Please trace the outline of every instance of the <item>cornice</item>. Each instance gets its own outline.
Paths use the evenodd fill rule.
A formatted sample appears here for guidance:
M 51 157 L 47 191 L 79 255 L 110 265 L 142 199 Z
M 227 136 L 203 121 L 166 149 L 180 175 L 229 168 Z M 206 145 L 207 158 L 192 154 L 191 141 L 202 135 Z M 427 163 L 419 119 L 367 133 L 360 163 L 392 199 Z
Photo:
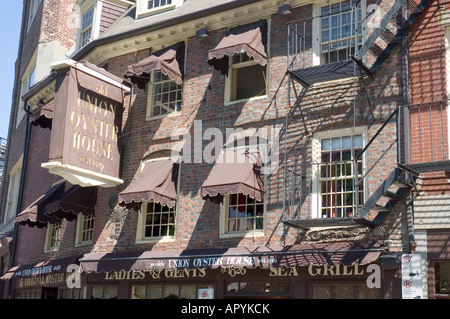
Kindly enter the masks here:
M 261 19 L 265 19 L 278 12 L 278 6 L 288 3 L 293 8 L 299 7 L 308 4 L 312 4 L 311 0 L 296 0 L 292 1 L 276 0 L 266 0 L 250 4 L 230 10 L 171 26 L 148 32 L 144 34 L 138 35 L 98 46 L 92 49 L 83 59 L 97 65 L 101 65 L 111 58 L 151 48 L 155 51 L 169 44 L 187 40 L 189 37 L 193 37 L 198 29 L 205 28 L 210 31 L 244 24 L 250 21 L 255 21 Z

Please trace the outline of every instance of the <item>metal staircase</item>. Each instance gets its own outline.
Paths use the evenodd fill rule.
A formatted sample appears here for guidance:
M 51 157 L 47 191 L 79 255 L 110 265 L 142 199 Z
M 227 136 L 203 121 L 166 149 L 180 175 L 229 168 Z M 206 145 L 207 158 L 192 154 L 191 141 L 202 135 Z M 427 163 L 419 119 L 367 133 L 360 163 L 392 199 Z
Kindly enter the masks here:
M 364 66 L 365 70 L 372 74 L 377 71 L 393 50 L 403 39 L 407 34 L 410 28 L 423 11 L 430 1 L 431 0 L 422 0 L 418 4 L 413 0 L 404 0 L 402 1 L 396 1 L 388 12 L 381 21 L 379 27 L 375 29 L 362 46 L 356 56 L 351 58 L 357 62 L 359 66 Z M 375 61 L 369 67 L 364 60 L 366 60 L 368 53 L 375 57 Z
M 288 69 L 287 74 L 290 80 L 294 80 L 305 88 L 296 94 L 294 106 L 288 116 L 293 114 L 296 109 L 303 115 L 301 108 L 302 101 L 309 87 L 317 83 L 357 76 L 355 71 L 358 67 L 358 76 L 364 77 L 375 73 L 391 54 L 397 44 L 401 43 L 411 27 L 429 3 L 429 0 L 423 0 L 418 3 L 413 0 L 406 0 L 402 1 L 396 1 L 382 19 L 379 25 L 349 60 L 322 65 L 303 68 L 298 58 L 306 43 L 306 34 L 299 32 L 297 27 L 289 26 L 289 33 L 288 40 L 296 44 L 288 47 Z M 416 187 L 416 182 L 420 174 L 412 168 L 401 163 L 400 154 L 401 149 L 399 137 L 400 120 L 399 115 L 400 109 L 396 109 L 355 159 L 355 168 L 358 159 L 363 155 L 385 127 L 395 116 L 397 123 L 397 136 L 394 142 L 381 154 L 380 159 L 396 144 L 397 150 L 397 160 L 392 171 L 363 204 L 356 203 L 357 212 L 352 218 L 315 219 L 317 220 L 284 217 L 284 224 L 294 227 L 307 228 L 319 226 L 359 224 L 373 228 L 382 223 L 399 201 L 404 201 Z M 359 179 L 357 170 L 354 177 L 355 187 L 355 196 L 359 186 L 371 171 L 372 167 L 367 170 L 367 174 Z M 377 165 L 378 159 L 373 165 Z

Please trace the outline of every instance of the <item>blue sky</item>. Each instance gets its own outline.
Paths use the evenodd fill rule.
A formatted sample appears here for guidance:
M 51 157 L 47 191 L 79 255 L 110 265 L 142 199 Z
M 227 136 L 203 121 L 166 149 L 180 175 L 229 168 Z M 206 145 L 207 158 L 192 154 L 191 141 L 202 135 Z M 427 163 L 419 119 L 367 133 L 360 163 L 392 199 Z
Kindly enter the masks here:
M 16 1 L 2 1 L 2 7 L 0 11 L 0 24 L 2 32 L 2 48 L 0 51 L 0 61 L 2 62 L 2 66 L 0 74 L 0 95 L 2 98 L 0 101 L 0 110 L 1 114 L 0 119 L 0 137 L 7 138 L 8 134 L 9 121 L 11 105 L 13 85 L 14 81 L 14 71 L 18 50 L 23 3 L 20 1 L 14 0 Z

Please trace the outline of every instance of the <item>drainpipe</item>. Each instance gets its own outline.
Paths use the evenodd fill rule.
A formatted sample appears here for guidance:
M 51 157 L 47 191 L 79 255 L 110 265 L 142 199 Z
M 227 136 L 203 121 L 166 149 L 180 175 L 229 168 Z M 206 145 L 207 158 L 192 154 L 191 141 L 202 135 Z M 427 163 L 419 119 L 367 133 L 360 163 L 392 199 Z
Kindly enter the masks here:
M 403 99 L 403 106 L 409 106 L 409 33 L 402 40 L 402 55 Z M 399 111 L 399 116 L 403 116 L 403 128 L 404 126 L 403 135 L 403 159 L 400 155 L 400 160 L 405 164 L 409 164 L 411 155 L 411 140 L 410 131 L 411 127 L 410 118 L 410 111 L 408 107 L 403 107 L 403 115 Z M 408 248 L 410 253 L 414 254 L 416 249 L 416 243 L 414 233 L 414 212 L 412 190 L 406 199 L 406 215 L 408 239 Z M 401 12 L 405 17 L 408 13 L 404 4 Z
M 18 200 L 16 208 L 16 216 L 20 211 L 23 200 L 24 187 L 27 163 L 28 163 L 29 143 L 30 145 L 31 127 L 30 116 L 32 113 L 29 108 L 27 101 L 26 100 L 24 108 L 26 112 L 26 132 L 25 139 L 23 160 L 22 164 L 21 177 L 19 189 Z M 9 265 L 8 269 L 10 269 L 14 266 L 14 262 L 16 254 L 18 237 L 18 225 L 14 220 L 14 225 L 12 246 L 12 250 L 10 254 Z M 5 298 L 11 298 L 12 286 L 12 279 L 10 279 L 7 284 L 8 286 L 5 292 Z

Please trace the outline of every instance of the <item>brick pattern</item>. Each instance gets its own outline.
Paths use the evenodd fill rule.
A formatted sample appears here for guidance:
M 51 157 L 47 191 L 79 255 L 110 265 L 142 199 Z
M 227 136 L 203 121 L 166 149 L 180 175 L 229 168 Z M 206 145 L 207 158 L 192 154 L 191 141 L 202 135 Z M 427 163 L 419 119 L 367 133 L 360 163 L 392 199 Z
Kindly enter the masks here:
M 412 163 L 436 161 L 448 159 L 449 149 L 448 133 L 447 86 L 447 66 L 445 45 L 446 41 L 445 28 L 441 23 L 441 15 L 450 9 L 450 1 L 432 1 L 410 30 L 409 35 L 410 42 L 409 53 L 409 81 L 410 103 L 415 105 L 411 109 L 411 159 Z M 445 172 L 423 174 L 421 190 L 424 194 L 443 194 L 448 193 L 448 181 Z

